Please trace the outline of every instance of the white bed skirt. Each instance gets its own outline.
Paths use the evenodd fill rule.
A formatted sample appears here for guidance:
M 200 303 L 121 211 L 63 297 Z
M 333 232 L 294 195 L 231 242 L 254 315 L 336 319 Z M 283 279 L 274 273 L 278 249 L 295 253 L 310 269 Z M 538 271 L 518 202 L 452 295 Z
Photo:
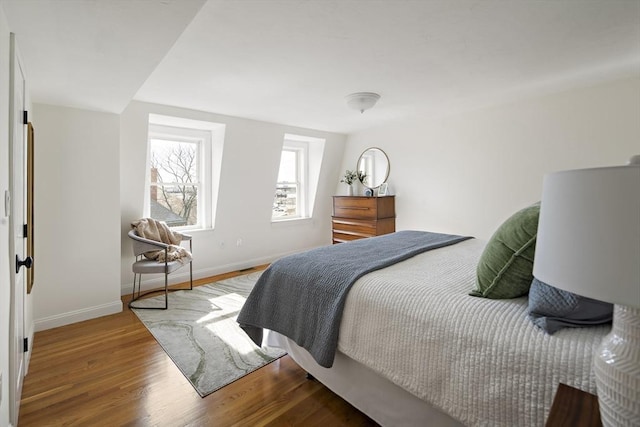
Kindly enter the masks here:
M 295 362 L 327 387 L 382 426 L 395 426 L 462 427 L 460 423 L 431 405 L 380 376 L 364 365 L 337 351 L 333 367 L 329 369 L 319 366 L 307 351 L 283 335 L 270 331 L 267 336 L 268 345 L 282 348 L 288 352 Z

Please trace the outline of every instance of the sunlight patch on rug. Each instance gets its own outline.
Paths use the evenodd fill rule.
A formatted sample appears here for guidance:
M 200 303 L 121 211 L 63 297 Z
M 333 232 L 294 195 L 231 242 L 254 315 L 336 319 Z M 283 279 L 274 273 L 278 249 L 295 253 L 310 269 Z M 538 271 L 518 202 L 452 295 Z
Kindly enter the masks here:
M 281 349 L 257 347 L 238 325 L 236 321 L 237 316 L 251 290 L 262 272 L 256 272 L 197 287 L 192 290 L 172 292 L 169 296 L 169 308 L 165 310 L 132 310 L 147 328 L 169 356 L 202 397 L 211 393 L 286 354 Z M 155 297 L 136 301 L 137 306 L 159 306 L 164 304 L 164 294 Z

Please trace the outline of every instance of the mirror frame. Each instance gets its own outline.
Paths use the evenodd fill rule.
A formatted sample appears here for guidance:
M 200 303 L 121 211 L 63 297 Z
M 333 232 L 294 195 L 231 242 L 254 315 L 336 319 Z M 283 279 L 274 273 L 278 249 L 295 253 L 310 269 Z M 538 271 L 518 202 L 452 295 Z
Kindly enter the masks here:
M 358 178 L 358 179 L 362 184 L 365 187 L 369 189 L 375 190 L 383 184 L 386 183 L 389 176 L 390 170 L 390 161 L 388 156 L 385 151 L 378 147 L 369 147 L 362 152 L 357 161 L 356 167 L 356 171 L 359 172 L 360 170 L 360 164 L 363 157 L 368 151 L 372 150 L 376 150 L 383 154 L 387 164 L 386 173 L 383 180 L 378 185 L 374 186 L 370 186 L 364 183 Z

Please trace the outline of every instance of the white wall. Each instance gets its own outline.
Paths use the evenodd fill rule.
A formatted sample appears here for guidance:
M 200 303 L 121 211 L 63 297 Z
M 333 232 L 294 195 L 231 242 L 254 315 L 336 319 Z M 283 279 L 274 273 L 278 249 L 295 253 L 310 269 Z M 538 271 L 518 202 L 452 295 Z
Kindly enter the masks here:
M 9 163 L 8 159 L 9 151 L 8 143 L 9 139 L 9 72 L 10 54 L 9 29 L 1 2 L 0 4 L 0 244 L 2 248 L 0 259 L 0 372 L 2 376 L 0 408 L 0 426 L 5 426 L 9 424 L 9 408 L 8 404 L 9 388 L 9 333 L 10 327 L 9 316 L 11 295 L 10 290 L 10 272 L 8 251 L 9 247 L 9 222 L 4 210 L 4 194 L 9 188 Z
M 469 235 L 488 239 L 500 223 L 518 209 L 540 199 L 543 174 L 556 170 L 624 164 L 632 154 L 640 154 L 640 78 L 616 81 L 505 105 L 469 112 L 441 119 L 415 119 L 365 131 L 349 136 L 342 169 L 353 169 L 360 153 L 367 147 L 378 146 L 387 152 L 391 162 L 390 187 L 396 196 L 397 229 L 419 229 Z
M 194 277 L 203 277 L 269 262 L 283 255 L 331 243 L 330 217 L 332 210 L 331 203 L 344 149 L 345 135 L 316 131 L 263 122 L 139 102 L 132 102 L 121 116 L 120 184 L 122 252 L 121 273 L 123 293 L 131 293 L 132 278 L 131 265 L 133 260 L 130 243 L 126 237 L 131 221 L 143 216 L 148 116 L 151 113 L 226 124 L 218 205 L 214 230 L 193 231 Z M 323 161 L 312 219 L 275 224 L 271 222 L 271 211 L 284 133 L 289 133 L 326 139 Z M 174 274 L 174 281 L 188 279 L 188 269 L 182 269 Z M 158 286 L 160 278 L 149 280 L 148 286 Z M 242 239 L 242 246 L 236 245 L 238 239 Z
M 121 311 L 120 288 L 120 274 L 119 143 L 120 124 L 118 115 L 35 103 L 33 118 L 35 130 L 35 265 L 34 302 L 35 330 L 41 330 Z

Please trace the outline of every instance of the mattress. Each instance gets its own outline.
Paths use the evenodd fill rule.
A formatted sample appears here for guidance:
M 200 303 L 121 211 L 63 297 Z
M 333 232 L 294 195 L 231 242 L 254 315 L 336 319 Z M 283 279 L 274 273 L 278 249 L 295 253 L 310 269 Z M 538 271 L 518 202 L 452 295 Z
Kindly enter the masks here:
M 465 427 L 457 421 L 429 404 L 377 374 L 367 367 L 357 362 L 337 350 L 333 366 L 329 368 L 325 368 L 319 365 L 307 350 L 299 346 L 292 340 L 276 332 L 270 331 L 269 336 L 270 346 L 283 348 L 296 363 L 335 393 L 377 422 L 382 426 L 397 427 L 401 426 L 406 427 Z
M 534 326 L 527 317 L 527 297 L 508 300 L 491 300 L 467 295 L 474 285 L 476 264 L 486 243 L 475 239 L 425 253 L 360 278 L 349 291 L 341 323 L 338 351 L 461 423 L 470 426 L 543 426 L 547 417 L 557 385 L 561 382 L 594 393 L 595 382 L 592 370 L 592 354 L 611 326 L 562 330 L 551 336 Z

